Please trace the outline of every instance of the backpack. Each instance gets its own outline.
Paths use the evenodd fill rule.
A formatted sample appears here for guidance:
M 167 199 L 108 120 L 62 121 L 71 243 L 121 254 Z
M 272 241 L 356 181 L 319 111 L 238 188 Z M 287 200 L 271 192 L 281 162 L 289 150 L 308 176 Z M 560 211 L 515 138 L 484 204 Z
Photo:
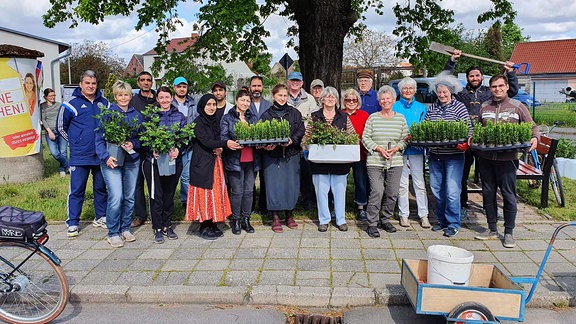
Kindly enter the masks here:
M 47 224 L 43 213 L 23 210 L 22 209 L 10 206 L 0 206 L 0 239 L 8 239 L 24 241 L 33 241 L 35 234 L 44 232 Z

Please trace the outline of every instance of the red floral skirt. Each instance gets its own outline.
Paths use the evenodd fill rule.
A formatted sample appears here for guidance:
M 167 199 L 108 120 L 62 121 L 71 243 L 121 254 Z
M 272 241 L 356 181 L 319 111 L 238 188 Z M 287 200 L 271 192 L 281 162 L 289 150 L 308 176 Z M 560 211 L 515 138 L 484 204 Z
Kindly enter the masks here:
M 217 155 L 214 170 L 214 181 L 212 189 L 201 188 L 190 185 L 189 188 L 187 202 L 187 208 L 185 220 L 190 221 L 196 221 L 203 222 L 210 219 L 214 222 L 223 222 L 232 214 L 229 199 L 225 182 L 223 165 L 221 157 Z

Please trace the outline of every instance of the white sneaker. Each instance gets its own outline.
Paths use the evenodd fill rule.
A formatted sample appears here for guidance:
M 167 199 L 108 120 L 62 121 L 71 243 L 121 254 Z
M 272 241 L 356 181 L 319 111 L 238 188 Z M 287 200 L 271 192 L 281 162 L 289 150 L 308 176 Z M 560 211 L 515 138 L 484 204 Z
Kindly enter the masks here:
M 400 226 L 405 227 L 409 227 L 410 225 L 408 218 L 409 217 L 400 217 L 400 221 L 399 222 Z
M 79 234 L 79 230 L 78 226 L 69 226 L 67 232 L 67 236 L 71 238 L 77 237 Z
M 64 171 L 60 171 L 59 173 L 60 177 L 65 177 L 66 176 L 66 172 Z
M 116 248 L 123 247 L 124 245 L 124 243 L 121 237 L 117 235 L 110 237 L 108 237 L 108 241 L 111 246 Z
M 100 227 L 104 229 L 107 229 L 106 221 L 106 217 L 101 217 L 99 218 L 94 220 L 92 224 L 92 225 L 96 227 Z
M 136 237 L 129 231 L 124 231 L 123 233 L 122 231 L 121 237 L 127 242 L 132 242 L 136 240 Z

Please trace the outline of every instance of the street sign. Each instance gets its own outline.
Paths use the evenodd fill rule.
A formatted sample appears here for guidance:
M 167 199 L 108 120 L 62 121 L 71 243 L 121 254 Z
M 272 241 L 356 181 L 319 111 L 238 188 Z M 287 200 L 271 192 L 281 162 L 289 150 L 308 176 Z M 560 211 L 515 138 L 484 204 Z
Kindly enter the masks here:
M 292 58 L 287 54 L 289 53 L 285 53 L 283 57 L 279 60 L 280 65 L 283 67 L 284 67 L 286 74 L 286 78 L 288 75 L 288 71 L 289 67 L 291 67 L 294 62 Z

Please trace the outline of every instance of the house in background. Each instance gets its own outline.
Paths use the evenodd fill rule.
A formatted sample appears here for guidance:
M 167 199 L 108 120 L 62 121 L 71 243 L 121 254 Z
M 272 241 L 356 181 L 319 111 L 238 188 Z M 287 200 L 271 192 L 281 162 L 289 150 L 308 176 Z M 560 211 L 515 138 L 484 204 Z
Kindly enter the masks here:
M 250 70 L 246 63 L 240 61 L 236 61 L 229 63 L 224 61 L 220 62 L 215 62 L 209 59 L 204 59 L 199 63 L 210 65 L 221 64 L 227 74 L 232 76 L 234 80 L 234 84 L 229 86 L 231 90 L 234 90 L 239 79 L 249 78 L 255 74 Z M 168 45 L 168 52 L 171 53 L 175 51 L 178 53 L 182 52 L 187 48 L 193 45 L 196 41 L 198 37 L 198 33 L 192 33 L 191 37 L 177 38 L 171 39 Z M 143 59 L 143 69 L 147 71 L 151 71 L 151 67 L 155 60 L 159 58 L 159 57 L 155 50 L 151 49 L 142 55 Z M 157 81 L 161 80 L 164 74 L 162 71 L 159 75 L 154 75 L 155 81 L 153 87 L 157 87 Z
M 558 40 L 527 42 L 517 44 L 514 49 L 510 61 L 517 63 L 521 63 L 525 62 L 530 64 L 529 74 L 518 74 L 519 86 L 531 93 L 534 91 L 536 99 L 542 102 L 564 102 L 566 97 L 558 91 L 567 87 L 576 88 L 576 39 L 568 39 L 564 40 Z
M 37 59 L 42 62 L 43 70 L 43 84 L 40 91 L 49 87 L 55 90 L 56 94 L 56 98 L 61 98 L 61 94 L 60 87 L 61 83 L 60 76 L 60 66 L 59 61 L 64 58 L 70 55 L 70 45 L 65 43 L 60 42 L 14 30 L 0 26 L 0 43 L 22 47 L 28 49 L 35 50 L 43 53 L 44 57 Z
M 126 77 L 135 77 L 144 70 L 144 66 L 143 55 L 135 54 L 133 54 L 133 55 L 125 70 L 124 75 Z

